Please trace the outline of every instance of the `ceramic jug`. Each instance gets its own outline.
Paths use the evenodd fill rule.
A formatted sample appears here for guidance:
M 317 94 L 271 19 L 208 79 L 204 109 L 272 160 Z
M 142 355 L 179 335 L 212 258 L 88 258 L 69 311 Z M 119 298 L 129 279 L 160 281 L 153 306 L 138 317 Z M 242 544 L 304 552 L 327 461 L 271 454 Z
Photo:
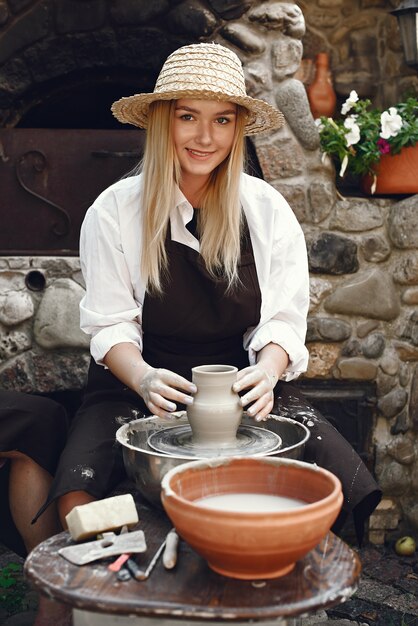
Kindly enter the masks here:
M 192 431 L 192 440 L 194 444 L 205 447 L 230 447 L 236 445 L 236 435 L 242 416 L 243 411 L 238 394 L 232 391 L 232 386 L 235 381 L 238 369 L 234 366 L 222 365 L 203 365 L 192 368 L 192 380 L 197 387 L 197 392 L 194 396 L 194 401 L 192 405 L 187 407 L 187 415 Z
M 332 83 L 329 65 L 329 57 L 327 53 L 319 53 L 316 58 L 316 72 L 314 80 L 307 90 L 309 102 L 312 114 L 315 119 L 321 116 L 333 116 L 336 106 L 336 95 Z

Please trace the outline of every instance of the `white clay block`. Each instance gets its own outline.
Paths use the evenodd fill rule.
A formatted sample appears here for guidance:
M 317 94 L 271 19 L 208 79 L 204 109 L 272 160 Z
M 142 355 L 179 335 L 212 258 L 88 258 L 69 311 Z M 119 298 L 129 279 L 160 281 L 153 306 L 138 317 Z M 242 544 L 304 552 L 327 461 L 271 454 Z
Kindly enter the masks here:
M 125 525 L 132 527 L 138 522 L 138 516 L 134 500 L 131 494 L 126 494 L 107 498 L 82 505 L 76 506 L 65 518 L 72 538 L 76 541 L 88 538 L 103 532 L 119 529 Z

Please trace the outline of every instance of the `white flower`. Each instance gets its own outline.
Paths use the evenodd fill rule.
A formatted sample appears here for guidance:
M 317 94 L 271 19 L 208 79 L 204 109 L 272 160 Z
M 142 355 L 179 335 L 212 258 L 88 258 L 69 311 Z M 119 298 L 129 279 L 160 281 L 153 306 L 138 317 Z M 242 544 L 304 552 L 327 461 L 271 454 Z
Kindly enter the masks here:
M 359 96 L 355 90 L 352 90 L 349 96 L 343 104 L 341 109 L 341 113 L 344 115 L 349 112 L 355 103 L 359 100 Z
M 344 126 L 349 132 L 346 133 L 346 140 L 347 146 L 353 145 L 359 142 L 360 138 L 360 128 L 356 122 L 357 116 L 353 115 L 349 117 L 344 121 Z
M 318 132 L 320 132 L 324 129 L 324 125 L 319 117 L 314 120 L 314 122 L 318 130 Z
M 388 111 L 384 111 L 381 115 L 381 129 L 380 138 L 388 139 L 397 135 L 403 124 L 402 117 L 397 113 L 397 109 L 394 107 L 390 107 Z

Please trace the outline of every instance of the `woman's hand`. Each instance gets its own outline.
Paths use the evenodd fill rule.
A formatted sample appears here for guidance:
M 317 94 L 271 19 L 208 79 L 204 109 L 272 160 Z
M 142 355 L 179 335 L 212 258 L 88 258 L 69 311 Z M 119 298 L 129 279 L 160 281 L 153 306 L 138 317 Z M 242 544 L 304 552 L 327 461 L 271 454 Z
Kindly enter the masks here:
M 195 385 L 186 379 L 169 370 L 152 367 L 143 360 L 141 352 L 134 343 L 120 343 L 112 347 L 104 358 L 104 363 L 118 379 L 141 396 L 151 413 L 162 418 L 168 418 L 172 417 L 171 413 L 177 409 L 176 402 L 188 405 L 194 403 L 191 394 L 196 393 L 197 389 Z
M 260 421 L 270 413 L 273 406 L 274 400 L 273 390 L 277 380 L 277 376 L 270 372 L 259 363 L 240 370 L 237 375 L 237 381 L 233 386 L 233 391 L 238 392 L 248 389 L 250 390 L 241 397 L 242 406 L 245 408 L 248 404 L 253 403 L 246 411 L 250 416 L 254 417 L 256 421 Z
M 154 368 L 146 364 L 144 372 L 139 381 L 137 390 L 152 414 L 156 415 L 162 418 L 168 418 L 172 417 L 171 413 L 177 409 L 176 402 L 188 405 L 193 404 L 193 398 L 188 393 L 192 394 L 196 393 L 197 389 L 195 385 L 184 378 L 169 370 L 158 368 Z
M 263 420 L 272 411 L 274 400 L 274 395 L 273 391 L 277 382 L 289 364 L 289 358 L 287 352 L 280 346 L 270 342 L 257 353 L 257 364 L 240 370 L 237 375 L 237 380 L 232 387 L 234 392 L 238 392 L 249 389 L 241 398 L 242 407 L 246 407 L 249 403 L 254 403 L 247 409 L 247 413 L 258 421 Z

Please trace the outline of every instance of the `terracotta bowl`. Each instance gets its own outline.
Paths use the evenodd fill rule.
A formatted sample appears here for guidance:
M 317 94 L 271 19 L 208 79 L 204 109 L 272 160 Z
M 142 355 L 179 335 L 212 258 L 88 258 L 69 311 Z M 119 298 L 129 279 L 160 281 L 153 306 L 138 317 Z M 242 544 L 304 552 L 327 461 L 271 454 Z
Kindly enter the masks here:
M 171 469 L 163 478 L 161 497 L 163 505 L 178 533 L 195 551 L 205 558 L 212 569 L 226 576 L 242 579 L 263 579 L 280 577 L 290 572 L 298 561 L 323 539 L 338 516 L 343 500 L 341 484 L 337 477 L 325 469 L 305 462 L 273 457 L 252 457 L 196 461 L 190 462 Z M 258 494 L 281 496 L 301 500 L 304 504 L 300 508 L 269 512 L 241 512 L 212 509 L 197 501 L 202 498 L 228 494 L 254 494 L 254 502 Z

